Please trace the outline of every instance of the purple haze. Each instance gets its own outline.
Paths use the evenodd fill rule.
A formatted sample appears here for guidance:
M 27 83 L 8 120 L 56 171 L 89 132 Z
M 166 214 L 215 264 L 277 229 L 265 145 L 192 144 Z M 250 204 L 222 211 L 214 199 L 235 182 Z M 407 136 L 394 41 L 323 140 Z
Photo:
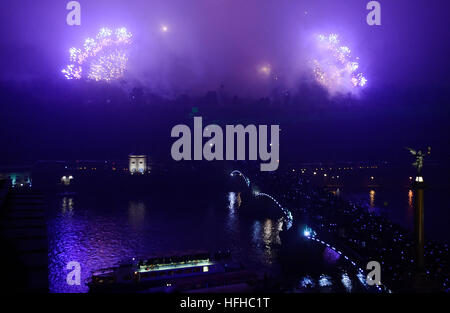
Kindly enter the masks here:
M 2 29 L 7 31 L 3 36 L 1 54 L 2 79 L 26 80 L 36 78 L 59 79 L 61 69 L 67 62 L 69 47 L 80 45 L 86 37 L 95 35 L 100 27 L 107 26 L 113 28 L 125 25 L 134 35 L 135 49 L 129 65 L 129 77 L 162 94 L 201 93 L 224 84 L 227 91 L 245 96 L 265 95 L 277 86 L 292 88 L 302 79 L 310 53 L 306 39 L 314 33 L 338 33 L 361 59 L 361 65 L 372 86 L 406 85 L 442 85 L 447 73 L 447 57 L 449 53 L 448 34 L 448 4 L 422 1 L 380 1 L 382 6 L 382 27 L 371 27 L 366 24 L 366 1 L 359 0 L 271 1 L 204 0 L 188 1 L 178 0 L 136 1 L 112 0 L 80 1 L 82 8 L 82 26 L 66 26 L 66 1 L 19 1 L 2 4 L 1 19 Z M 259 68 L 270 63 L 271 72 L 279 77 L 276 81 L 261 74 Z M 166 32 L 160 31 L 163 26 L 168 27 Z

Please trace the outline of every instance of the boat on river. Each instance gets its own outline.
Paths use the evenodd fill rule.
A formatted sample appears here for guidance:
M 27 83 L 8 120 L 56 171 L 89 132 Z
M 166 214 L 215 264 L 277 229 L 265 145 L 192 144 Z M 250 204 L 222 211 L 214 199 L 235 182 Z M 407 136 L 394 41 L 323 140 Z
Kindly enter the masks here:
M 250 291 L 253 284 L 257 282 L 258 278 L 254 272 L 247 271 L 242 264 L 233 260 L 229 251 L 219 251 L 213 254 L 202 251 L 184 253 L 177 253 L 166 256 L 158 256 L 141 259 L 134 258 L 130 263 L 125 263 L 118 266 L 102 269 L 94 272 L 88 283 L 90 292 L 192 292 L 199 290 L 206 292 L 216 290 L 223 292 L 231 292 L 237 288 Z

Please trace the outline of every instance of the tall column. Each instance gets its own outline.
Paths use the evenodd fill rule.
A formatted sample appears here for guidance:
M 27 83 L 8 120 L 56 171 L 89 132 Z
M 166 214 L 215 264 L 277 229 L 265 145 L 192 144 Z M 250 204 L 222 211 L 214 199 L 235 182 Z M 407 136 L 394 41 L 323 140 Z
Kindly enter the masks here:
M 424 266 L 424 246 L 425 242 L 424 229 L 424 192 L 425 184 L 421 176 L 417 176 L 413 185 L 415 192 L 415 232 L 416 254 L 416 263 L 419 269 L 422 269 Z

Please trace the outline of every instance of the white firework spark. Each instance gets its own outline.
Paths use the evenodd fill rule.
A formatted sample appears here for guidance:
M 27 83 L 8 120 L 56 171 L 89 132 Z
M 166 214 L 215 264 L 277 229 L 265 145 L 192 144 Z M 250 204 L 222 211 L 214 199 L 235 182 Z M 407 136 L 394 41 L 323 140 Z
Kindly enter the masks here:
M 122 77 L 126 71 L 128 59 L 127 47 L 132 43 L 132 34 L 124 27 L 116 29 L 114 33 L 110 28 L 105 27 L 100 29 L 95 38 L 87 38 L 84 43 L 82 49 L 74 47 L 69 49 L 71 64 L 67 65 L 62 71 L 67 79 L 81 79 L 83 78 L 98 81 L 110 81 Z
M 350 91 L 356 88 L 364 87 L 367 83 L 367 80 L 363 73 L 358 72 L 359 66 L 359 58 L 353 58 L 351 54 L 351 49 L 347 46 L 341 45 L 339 37 L 337 34 L 322 35 L 322 34 L 317 36 L 317 40 L 316 41 L 318 50 L 316 57 L 311 60 L 311 63 L 314 77 L 317 82 L 324 87 L 331 93 L 342 91 Z

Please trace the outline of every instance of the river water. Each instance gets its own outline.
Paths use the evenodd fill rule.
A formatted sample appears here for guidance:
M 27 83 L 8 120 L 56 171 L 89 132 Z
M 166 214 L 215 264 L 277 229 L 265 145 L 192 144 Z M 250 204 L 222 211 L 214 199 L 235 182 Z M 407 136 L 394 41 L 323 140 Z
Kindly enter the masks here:
M 412 188 L 404 187 L 399 186 L 395 188 L 372 187 L 358 188 L 344 188 L 336 189 L 335 192 L 345 199 L 352 201 L 366 207 L 371 211 L 385 216 L 391 221 L 412 232 L 414 229 L 414 213 L 415 193 Z M 447 190 L 442 188 L 429 188 L 425 190 L 425 229 L 427 238 L 447 243 L 450 238 L 450 229 L 447 224 L 450 219 L 450 209 Z
M 163 192 L 157 187 L 145 192 L 131 193 L 125 192 L 97 193 L 88 188 L 78 190 L 74 195 L 52 196 L 53 201 L 49 213 L 48 227 L 49 239 L 49 283 L 51 292 L 88 292 L 86 282 L 93 270 L 113 266 L 135 257 L 162 255 L 190 250 L 201 250 L 216 251 L 222 249 L 229 249 L 234 257 L 251 269 L 277 276 L 284 265 L 279 260 L 279 253 L 282 242 L 280 236 L 284 221 L 278 207 L 269 200 L 260 201 L 256 203 L 237 192 L 211 187 L 206 189 L 191 187 L 187 190 L 174 189 L 171 193 Z M 294 277 L 294 287 L 300 290 L 314 286 L 320 291 L 338 291 L 347 292 L 357 290 L 356 285 L 361 283 L 352 269 L 347 270 L 348 264 L 341 267 L 338 254 L 318 244 L 314 249 L 319 249 L 319 254 L 323 260 L 314 266 L 314 274 L 308 276 L 308 269 Z M 72 261 L 80 262 L 82 285 L 76 286 L 66 284 L 66 277 L 70 270 L 65 267 Z M 247 214 L 250 206 L 264 207 L 274 212 L 269 216 Z

